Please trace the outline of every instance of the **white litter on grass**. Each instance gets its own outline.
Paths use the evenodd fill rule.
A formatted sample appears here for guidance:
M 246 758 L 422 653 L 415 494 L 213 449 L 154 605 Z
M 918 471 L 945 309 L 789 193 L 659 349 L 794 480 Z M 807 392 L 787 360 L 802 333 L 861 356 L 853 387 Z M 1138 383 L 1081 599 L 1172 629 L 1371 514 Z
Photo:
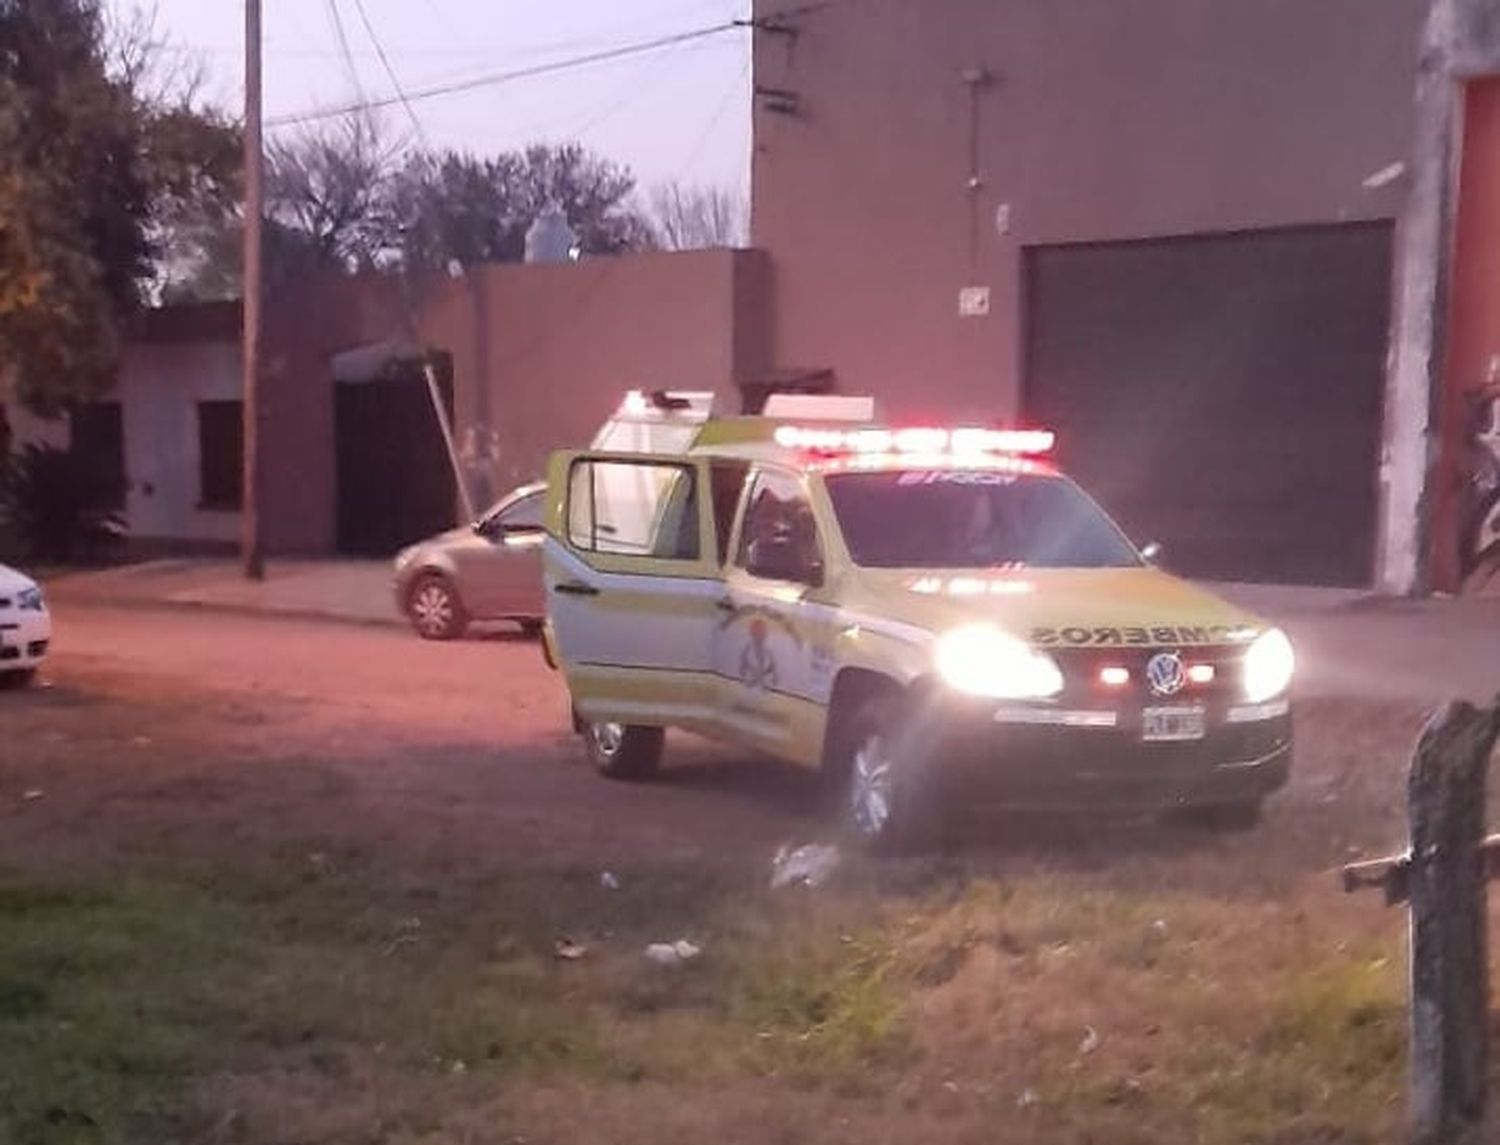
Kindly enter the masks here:
M 684 939 L 680 939 L 671 943 L 654 943 L 646 947 L 645 957 L 656 964 L 664 966 L 679 966 L 700 956 L 702 952 L 700 947 Z
M 776 888 L 797 885 L 817 888 L 827 881 L 841 862 L 841 855 L 837 847 L 829 845 L 810 844 L 793 849 L 785 845 L 778 850 L 774 859 L 770 886 Z
M 1093 1053 L 1100 1047 L 1102 1040 L 1097 1031 L 1091 1026 L 1086 1028 L 1084 1035 L 1077 1050 L 1081 1056 L 1087 1056 Z
M 1031 1088 L 1027 1088 L 1018 1096 L 1016 1104 L 1018 1108 L 1028 1108 L 1036 1106 L 1040 1103 L 1040 1098 L 1037 1092 Z
M 37 801 L 44 798 L 45 792 L 40 789 L 29 789 L 23 793 L 23 800 L 27 802 Z
M 600 874 L 600 886 L 607 890 L 618 890 L 620 887 L 620 882 L 616 875 L 609 871 L 605 871 Z
M 561 937 L 554 943 L 554 954 L 559 960 L 574 961 L 582 959 L 587 953 L 588 949 L 585 945 L 578 943 L 567 937 Z

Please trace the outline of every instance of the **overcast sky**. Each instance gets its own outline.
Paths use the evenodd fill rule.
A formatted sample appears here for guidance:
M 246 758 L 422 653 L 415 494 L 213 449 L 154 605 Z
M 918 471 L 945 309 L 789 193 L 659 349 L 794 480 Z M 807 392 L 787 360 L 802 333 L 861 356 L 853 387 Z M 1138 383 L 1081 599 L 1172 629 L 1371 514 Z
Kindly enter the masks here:
M 574 139 L 633 168 L 643 186 L 674 179 L 748 192 L 750 97 L 749 33 L 738 29 L 636 57 L 414 102 L 414 108 L 431 143 L 491 153 L 540 140 L 559 142 Z M 362 0 L 365 12 L 401 85 L 409 94 L 433 86 L 538 65 L 747 17 L 751 0 Z M 266 119 L 357 100 L 391 95 L 394 91 L 354 0 L 264 0 L 264 99 Z M 206 67 L 215 100 L 238 109 L 242 102 L 243 5 L 240 0 L 154 0 L 158 33 Z M 398 106 L 384 113 L 392 130 L 415 133 L 406 112 Z M 354 63 L 352 76 L 340 49 L 333 11 L 337 8 Z M 152 0 L 106 0 L 117 13 L 154 5 Z

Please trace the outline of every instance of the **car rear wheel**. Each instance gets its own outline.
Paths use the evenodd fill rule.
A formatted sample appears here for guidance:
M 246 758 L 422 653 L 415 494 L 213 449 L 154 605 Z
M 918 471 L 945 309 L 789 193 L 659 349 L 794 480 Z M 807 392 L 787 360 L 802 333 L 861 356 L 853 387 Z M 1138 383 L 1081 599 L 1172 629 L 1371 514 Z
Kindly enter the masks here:
M 659 769 L 664 750 L 665 734 L 662 728 L 606 722 L 584 724 L 583 737 L 590 760 L 601 774 L 611 779 L 630 780 L 643 780 L 654 776 Z
M 33 668 L 0 672 L 0 689 L 23 689 L 34 683 L 38 671 Z
M 414 629 L 423 639 L 440 640 L 453 640 L 462 636 L 468 625 L 467 613 L 456 591 L 446 577 L 436 574 L 424 574 L 415 581 L 407 597 L 407 615 Z
M 880 695 L 864 700 L 843 725 L 830 760 L 833 789 L 839 793 L 843 834 L 870 851 L 889 853 L 919 849 L 935 841 L 939 824 L 939 802 L 924 765 L 925 753 L 910 717 L 910 705 L 900 695 Z

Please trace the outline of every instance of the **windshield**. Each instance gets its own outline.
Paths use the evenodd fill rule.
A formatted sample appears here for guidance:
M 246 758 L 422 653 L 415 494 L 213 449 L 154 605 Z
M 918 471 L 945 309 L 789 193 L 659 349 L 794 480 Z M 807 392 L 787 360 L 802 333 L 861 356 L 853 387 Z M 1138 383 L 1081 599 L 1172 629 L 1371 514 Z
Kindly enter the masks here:
M 826 477 L 826 485 L 850 555 L 857 565 L 876 568 L 990 568 L 1008 566 L 1055 568 L 1138 567 L 1141 559 L 1113 522 L 1071 482 L 1059 476 L 976 470 L 944 470 L 838 474 Z

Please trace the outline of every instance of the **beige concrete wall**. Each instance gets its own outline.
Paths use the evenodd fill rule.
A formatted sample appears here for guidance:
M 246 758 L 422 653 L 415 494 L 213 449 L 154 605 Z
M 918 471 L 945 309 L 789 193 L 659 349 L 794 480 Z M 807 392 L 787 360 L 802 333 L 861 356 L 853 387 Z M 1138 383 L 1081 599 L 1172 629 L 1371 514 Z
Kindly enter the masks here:
M 268 543 L 274 552 L 327 552 L 335 545 L 336 485 L 331 357 L 365 344 L 406 335 L 453 358 L 456 436 L 464 454 L 464 471 L 477 500 L 537 476 L 551 450 L 584 445 L 629 388 L 714 389 L 730 409 L 738 410 L 737 380 L 763 376 L 771 361 L 767 261 L 759 252 L 723 250 L 602 258 L 564 265 L 495 265 L 472 268 L 461 278 L 433 277 L 404 289 L 394 278 L 332 279 L 295 283 L 270 299 L 266 325 L 266 518 Z
M 738 409 L 735 381 L 763 373 L 770 362 L 764 320 L 764 258 L 753 251 L 709 251 L 649 254 L 560 265 L 498 265 L 473 269 L 461 279 L 431 283 L 419 300 L 423 341 L 454 356 L 457 434 L 476 476 L 487 469 L 493 493 L 539 475 L 551 450 L 587 444 L 594 431 L 630 388 L 716 390 L 728 408 Z
M 198 402 L 239 400 L 241 393 L 240 348 L 232 342 L 209 341 L 160 344 L 136 344 L 127 349 L 118 386 L 111 398 L 122 403 L 127 485 L 126 522 L 133 538 L 234 544 L 239 536 L 240 512 L 201 508 Z

